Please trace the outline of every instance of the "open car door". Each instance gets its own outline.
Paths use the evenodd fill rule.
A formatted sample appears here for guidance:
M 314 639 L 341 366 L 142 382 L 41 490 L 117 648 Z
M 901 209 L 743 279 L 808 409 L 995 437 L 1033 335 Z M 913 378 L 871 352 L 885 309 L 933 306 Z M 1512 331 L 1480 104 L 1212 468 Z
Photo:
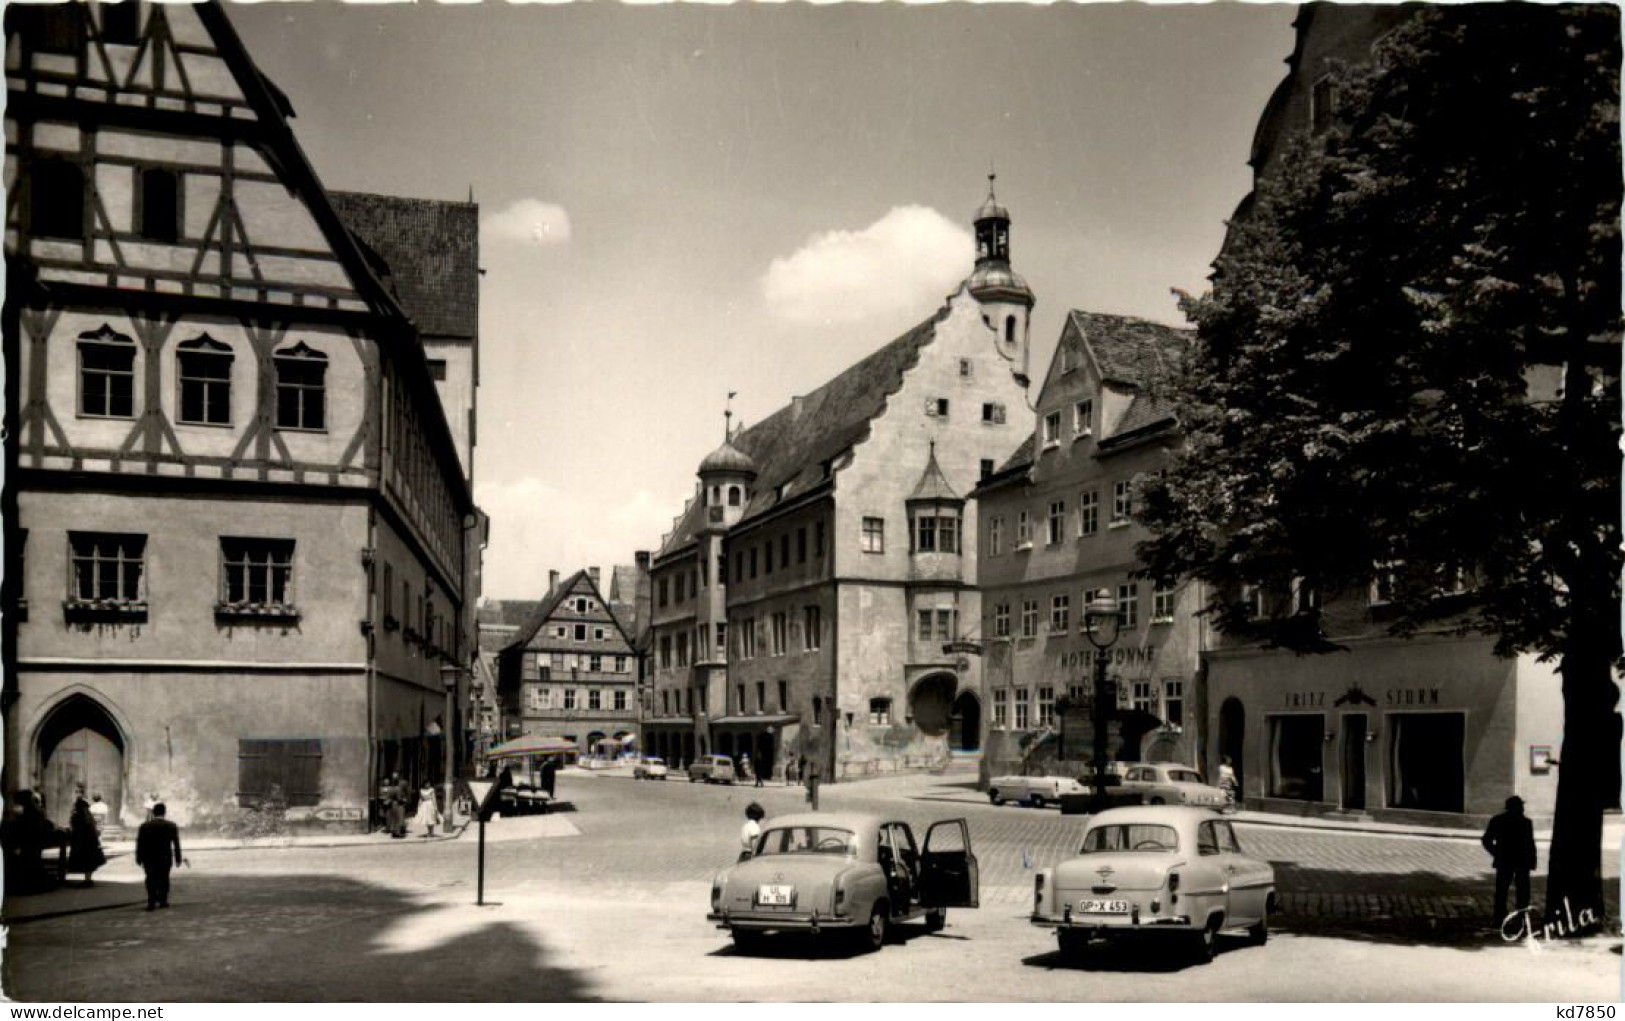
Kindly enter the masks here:
M 972 851 L 967 822 L 962 818 L 935 822 L 927 830 L 921 862 L 921 904 L 931 908 L 960 907 L 974 908 L 979 906 L 979 870 L 977 861 Z

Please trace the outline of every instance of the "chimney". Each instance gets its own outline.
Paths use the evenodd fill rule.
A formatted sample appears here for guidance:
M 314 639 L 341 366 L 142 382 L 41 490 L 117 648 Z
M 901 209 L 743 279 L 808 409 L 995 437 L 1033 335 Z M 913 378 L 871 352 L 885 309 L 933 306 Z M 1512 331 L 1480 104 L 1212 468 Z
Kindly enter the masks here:
M 651 552 L 646 550 L 635 551 L 635 562 L 636 566 L 639 571 L 647 572 L 650 568 L 651 558 Z
M 588 577 L 596 588 L 600 582 L 600 568 L 595 566 L 587 568 Z
M 560 575 L 558 570 L 549 570 L 549 581 L 548 594 L 552 593 L 558 589 L 560 581 Z

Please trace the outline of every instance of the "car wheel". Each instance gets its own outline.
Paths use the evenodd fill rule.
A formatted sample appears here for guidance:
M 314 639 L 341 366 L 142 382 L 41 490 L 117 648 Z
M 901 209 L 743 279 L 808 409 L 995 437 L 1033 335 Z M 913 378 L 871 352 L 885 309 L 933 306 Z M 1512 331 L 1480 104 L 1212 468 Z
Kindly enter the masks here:
M 1159 796 L 1153 796 L 1148 799 L 1148 804 L 1153 805 L 1160 805 L 1164 804 L 1164 799 Z
M 937 932 L 943 930 L 946 924 L 946 909 L 929 910 L 925 916 L 925 925 L 927 932 Z
M 1267 914 L 1255 924 L 1249 927 L 1246 931 L 1249 943 L 1256 946 L 1265 944 L 1268 939 L 1268 919 Z
M 888 933 L 888 908 L 884 902 L 877 902 L 872 909 L 868 925 L 859 931 L 860 949 L 865 952 L 876 952 L 885 944 Z
M 1213 918 L 1198 932 L 1194 934 L 1192 945 L 1192 953 L 1196 963 L 1205 964 L 1212 961 L 1216 953 L 1216 940 L 1219 923 L 1218 918 Z
M 1088 933 L 1079 931 L 1062 929 L 1058 931 L 1059 951 L 1063 957 L 1075 958 L 1083 956 L 1087 951 L 1089 940 Z
M 990 789 L 988 793 L 991 804 L 995 806 L 999 806 L 1003 804 L 1005 800 L 997 789 Z
M 1044 808 L 1046 804 L 1045 798 L 1041 795 L 1036 794 L 1031 796 L 1030 801 L 1031 806 L 1038 809 Z
M 689 774 L 688 778 L 690 783 L 698 782 L 699 778 L 693 774 Z

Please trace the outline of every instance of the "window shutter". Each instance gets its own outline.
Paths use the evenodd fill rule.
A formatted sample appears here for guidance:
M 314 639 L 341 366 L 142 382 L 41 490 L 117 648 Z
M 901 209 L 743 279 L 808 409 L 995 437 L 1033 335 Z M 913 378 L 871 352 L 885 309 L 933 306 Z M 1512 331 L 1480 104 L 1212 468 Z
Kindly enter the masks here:
M 925 412 L 928 416 L 935 417 L 937 414 L 937 402 L 935 398 L 925 398 Z
M 286 763 L 284 791 L 289 807 L 308 807 L 317 805 L 321 799 L 321 772 L 322 748 L 320 739 L 305 739 L 285 742 L 289 752 Z

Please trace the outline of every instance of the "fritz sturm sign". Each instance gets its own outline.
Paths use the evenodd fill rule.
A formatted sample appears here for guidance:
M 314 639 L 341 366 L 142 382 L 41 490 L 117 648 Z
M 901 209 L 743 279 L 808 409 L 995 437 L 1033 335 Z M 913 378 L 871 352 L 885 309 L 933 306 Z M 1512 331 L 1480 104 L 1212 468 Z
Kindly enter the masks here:
M 1283 693 L 1284 707 L 1290 709 L 1325 708 L 1329 706 L 1360 705 L 1378 705 L 1377 701 L 1356 688 L 1349 689 L 1355 696 L 1330 697 L 1325 690 L 1319 690 Z M 1381 704 L 1390 708 L 1440 706 L 1440 689 L 1433 687 L 1412 688 L 1390 688 L 1383 692 Z

